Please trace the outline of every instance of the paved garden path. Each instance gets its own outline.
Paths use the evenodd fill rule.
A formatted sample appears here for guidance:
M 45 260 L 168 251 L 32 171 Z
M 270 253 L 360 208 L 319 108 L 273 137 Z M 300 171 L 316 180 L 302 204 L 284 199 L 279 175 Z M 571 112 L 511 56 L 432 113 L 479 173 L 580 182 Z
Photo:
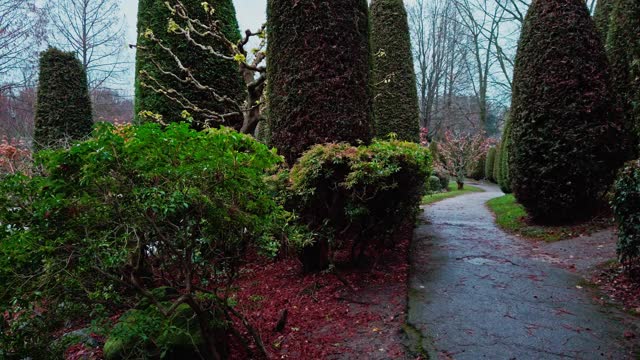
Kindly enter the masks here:
M 640 334 L 637 330 L 638 319 L 610 307 L 596 304 L 594 290 L 584 287 L 579 276 L 558 264 L 536 256 L 532 242 L 508 235 L 496 227 L 493 217 L 485 205 L 487 200 L 502 195 L 496 187 L 483 185 L 484 193 L 476 193 L 442 201 L 425 208 L 421 225 L 417 228 L 411 254 L 412 269 L 410 277 L 408 323 L 422 335 L 421 344 L 433 356 L 444 359 L 640 359 Z

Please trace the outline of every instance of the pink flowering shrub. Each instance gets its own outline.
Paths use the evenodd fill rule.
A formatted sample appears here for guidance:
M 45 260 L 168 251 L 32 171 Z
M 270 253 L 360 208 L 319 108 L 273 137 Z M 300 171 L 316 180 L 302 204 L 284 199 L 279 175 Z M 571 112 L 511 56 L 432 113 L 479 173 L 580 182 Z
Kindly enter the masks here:
M 463 188 L 465 179 L 467 175 L 467 169 L 480 160 L 492 144 L 492 140 L 486 138 L 480 134 L 475 135 L 463 133 L 456 134 L 450 131 L 446 131 L 443 140 L 438 143 L 439 163 L 448 173 L 455 177 L 459 189 Z

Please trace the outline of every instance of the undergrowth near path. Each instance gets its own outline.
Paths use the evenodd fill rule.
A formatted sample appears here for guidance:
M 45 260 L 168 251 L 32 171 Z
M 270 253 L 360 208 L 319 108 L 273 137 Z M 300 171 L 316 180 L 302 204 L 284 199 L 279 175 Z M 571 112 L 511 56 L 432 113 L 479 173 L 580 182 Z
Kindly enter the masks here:
M 523 206 L 518 204 L 514 196 L 511 194 L 489 200 L 486 204 L 495 215 L 498 226 L 507 232 L 531 239 L 553 242 L 591 234 L 597 231 L 613 226 L 613 220 L 611 216 L 602 215 L 588 221 L 574 224 L 559 226 L 544 226 L 531 223 L 530 219 Z

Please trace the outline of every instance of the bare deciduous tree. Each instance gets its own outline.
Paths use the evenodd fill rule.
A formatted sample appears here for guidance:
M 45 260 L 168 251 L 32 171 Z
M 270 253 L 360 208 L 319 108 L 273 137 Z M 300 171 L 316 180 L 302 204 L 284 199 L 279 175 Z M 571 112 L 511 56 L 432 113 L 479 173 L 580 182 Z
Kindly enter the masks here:
M 129 65 L 125 58 L 125 37 L 124 18 L 120 8 L 120 0 L 52 0 L 48 6 L 49 17 L 54 30 L 51 34 L 55 44 L 62 49 L 75 52 L 82 63 L 87 73 L 91 90 L 101 87 L 109 80 L 114 80 L 128 70 Z
M 46 34 L 43 30 L 44 26 L 44 18 L 42 10 L 37 7 L 34 0 L 0 0 L 0 77 L 0 93 L 23 83 L 20 74 L 14 74 L 15 71 L 30 66 L 37 58 L 36 54 L 39 48 L 39 43 L 45 38 Z

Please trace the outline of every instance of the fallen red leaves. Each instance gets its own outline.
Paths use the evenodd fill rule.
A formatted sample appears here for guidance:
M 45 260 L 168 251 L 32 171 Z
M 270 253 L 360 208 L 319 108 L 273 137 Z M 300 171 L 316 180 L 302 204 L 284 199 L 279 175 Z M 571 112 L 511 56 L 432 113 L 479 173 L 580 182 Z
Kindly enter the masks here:
M 620 264 L 616 263 L 609 266 L 595 276 L 594 281 L 607 295 L 612 301 L 622 304 L 625 309 L 640 315 L 640 276 L 636 277 L 631 277 L 628 272 L 625 272 Z
M 400 358 L 404 356 L 404 350 L 399 340 L 399 331 L 404 319 L 408 272 L 407 253 L 411 235 L 410 230 L 394 250 L 389 250 L 374 269 L 341 268 L 325 274 L 302 275 L 300 263 L 296 260 L 252 263 L 245 267 L 239 280 L 236 284 L 238 307 L 260 334 L 267 349 L 273 357 L 299 359 L 354 358 L 355 354 L 360 358 Z M 284 309 L 288 311 L 287 321 L 281 333 L 275 330 Z M 233 358 L 240 359 L 244 356 L 236 347 Z

